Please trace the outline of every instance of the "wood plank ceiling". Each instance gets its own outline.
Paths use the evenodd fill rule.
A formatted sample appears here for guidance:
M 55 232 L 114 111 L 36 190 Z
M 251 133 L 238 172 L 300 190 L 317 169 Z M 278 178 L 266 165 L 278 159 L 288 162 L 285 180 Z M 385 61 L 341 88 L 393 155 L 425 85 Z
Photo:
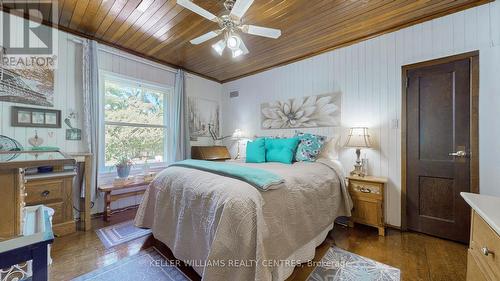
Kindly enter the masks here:
M 50 23 L 63 30 L 95 39 L 103 43 L 173 66 L 182 68 L 220 82 L 225 82 L 323 52 L 430 19 L 489 2 L 490 0 L 322 0 L 256 0 L 242 20 L 245 23 L 282 29 L 282 36 L 276 40 L 244 34 L 241 35 L 250 52 L 248 55 L 233 59 L 227 51 L 220 58 L 210 46 L 220 39 L 215 38 L 198 46 L 189 44 L 189 40 L 219 27 L 215 24 L 177 5 L 175 0 L 58 0 L 58 21 Z M 194 0 L 195 3 L 217 15 L 224 11 L 223 0 Z M 3 9 L 7 11 L 14 8 L 16 4 L 4 3 Z M 136 8 L 140 5 L 147 8 L 142 12 Z

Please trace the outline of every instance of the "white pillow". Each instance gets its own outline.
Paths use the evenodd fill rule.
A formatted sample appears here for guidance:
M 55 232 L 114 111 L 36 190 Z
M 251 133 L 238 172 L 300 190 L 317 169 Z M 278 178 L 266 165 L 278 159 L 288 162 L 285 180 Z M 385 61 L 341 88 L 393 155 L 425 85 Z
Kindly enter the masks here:
M 336 160 L 340 157 L 339 156 L 338 150 L 339 144 L 338 145 L 339 138 L 335 137 L 333 137 L 330 139 L 324 144 L 322 149 L 318 157 L 319 158 L 325 158 L 331 160 Z

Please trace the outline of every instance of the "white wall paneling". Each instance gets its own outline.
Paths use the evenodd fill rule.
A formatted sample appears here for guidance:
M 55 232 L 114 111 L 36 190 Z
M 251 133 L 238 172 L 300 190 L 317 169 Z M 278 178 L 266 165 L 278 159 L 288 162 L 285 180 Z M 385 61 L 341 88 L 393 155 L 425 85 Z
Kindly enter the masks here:
M 346 128 L 353 126 L 368 126 L 371 130 L 377 148 L 363 151 L 369 157 L 371 174 L 389 177 L 386 201 L 386 223 L 396 226 L 400 226 L 401 190 L 401 137 L 400 124 L 393 126 L 401 120 L 401 67 L 405 65 L 475 50 L 480 50 L 480 167 L 481 193 L 500 196 L 500 172 L 500 162 L 496 158 L 500 153 L 500 147 L 497 143 L 500 136 L 500 127 L 492 125 L 498 116 L 500 105 L 500 83 L 497 82 L 500 76 L 500 1 L 491 3 L 423 23 L 294 63 L 224 84 L 222 97 L 223 131 L 226 135 L 236 128 L 241 128 L 249 135 L 263 135 L 292 134 L 294 130 L 262 130 L 260 126 L 260 103 L 269 101 L 335 92 L 342 92 L 342 129 L 326 128 L 307 129 L 310 131 L 325 135 L 345 135 Z M 350 171 L 355 158 L 354 150 L 342 150 L 340 158 L 346 171 Z M 240 97 L 229 99 L 229 92 L 237 90 Z

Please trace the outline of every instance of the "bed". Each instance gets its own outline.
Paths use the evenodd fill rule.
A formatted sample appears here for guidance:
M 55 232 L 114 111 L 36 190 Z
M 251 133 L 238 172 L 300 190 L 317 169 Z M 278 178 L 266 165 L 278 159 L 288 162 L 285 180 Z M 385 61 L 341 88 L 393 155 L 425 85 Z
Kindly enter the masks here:
M 317 246 L 323 242 L 338 216 L 350 216 L 352 202 L 347 191 L 339 162 L 321 158 L 314 162 L 298 162 L 291 165 L 276 163 L 256 163 L 230 162 L 235 165 L 266 170 L 283 178 L 284 182 L 267 191 L 263 191 L 242 180 L 202 170 L 187 167 L 171 166 L 160 173 L 150 185 L 138 210 L 135 221 L 137 226 L 151 228 L 155 238 L 168 246 L 176 258 L 189 264 L 205 280 L 284 280 L 289 277 L 298 264 L 312 260 Z

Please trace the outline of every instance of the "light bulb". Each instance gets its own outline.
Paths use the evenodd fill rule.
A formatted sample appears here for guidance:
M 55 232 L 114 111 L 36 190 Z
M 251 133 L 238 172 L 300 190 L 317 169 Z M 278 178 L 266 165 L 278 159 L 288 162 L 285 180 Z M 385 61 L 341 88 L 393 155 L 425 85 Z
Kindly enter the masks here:
M 241 41 L 239 40 L 241 40 L 238 36 L 234 35 L 230 35 L 227 40 L 227 47 L 233 50 L 238 49 Z
M 240 49 L 235 49 L 237 50 L 232 50 L 233 59 L 234 58 L 235 58 L 243 54 L 243 51 Z

